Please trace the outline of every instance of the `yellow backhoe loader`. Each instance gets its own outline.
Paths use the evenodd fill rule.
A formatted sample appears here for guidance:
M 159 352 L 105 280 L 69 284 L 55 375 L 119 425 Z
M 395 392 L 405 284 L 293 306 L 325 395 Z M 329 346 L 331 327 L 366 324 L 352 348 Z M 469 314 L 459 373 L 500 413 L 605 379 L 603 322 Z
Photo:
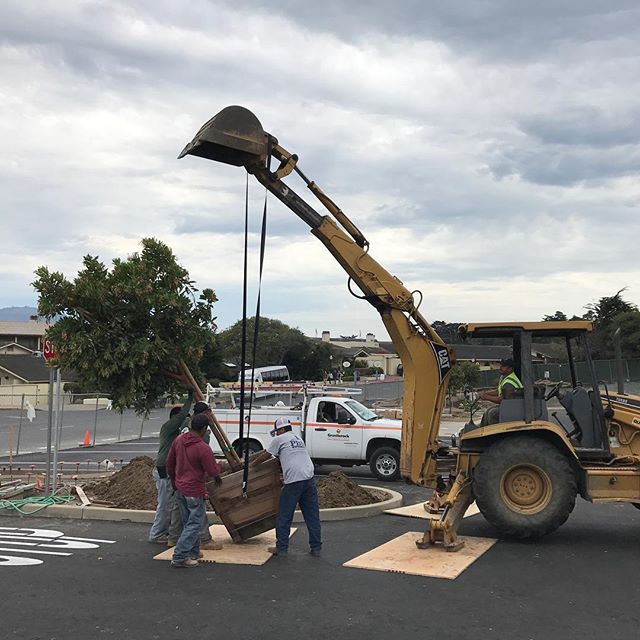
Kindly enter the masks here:
M 404 373 L 401 473 L 409 482 L 435 489 L 431 507 L 440 509 L 440 517 L 431 521 L 418 547 L 441 543 L 452 552 L 463 546 L 456 530 L 468 506 L 475 498 L 482 515 L 504 535 L 523 539 L 547 534 L 559 527 L 572 511 L 577 493 L 590 502 L 622 501 L 640 504 L 640 398 L 620 393 L 602 396 L 589 350 L 588 336 L 593 327 L 587 321 L 475 324 L 460 327 L 465 338 L 502 337 L 511 340 L 515 370 L 523 385 L 521 392 L 501 402 L 498 423 L 480 427 L 471 422 L 465 426 L 450 453 L 456 458 L 448 479 L 438 475 L 439 429 L 448 380 L 455 356 L 419 311 L 415 295 L 370 256 L 367 238 L 333 201 L 298 168 L 298 157 L 283 148 L 275 137 L 265 131 L 256 116 L 244 107 L 230 106 L 207 122 L 180 154 L 181 158 L 188 154 L 244 168 L 307 224 L 346 272 L 362 293 L 361 297 L 377 309 L 401 359 Z M 565 341 L 571 376 L 570 390 L 557 385 L 547 392 L 535 384 L 531 355 L 532 341 L 551 337 Z M 282 181 L 294 171 L 331 215 L 321 215 Z M 557 395 L 561 407 L 556 411 L 550 410 L 548 402 Z M 576 352 L 585 362 L 576 364 Z M 272 171 L 272 158 L 278 163 Z

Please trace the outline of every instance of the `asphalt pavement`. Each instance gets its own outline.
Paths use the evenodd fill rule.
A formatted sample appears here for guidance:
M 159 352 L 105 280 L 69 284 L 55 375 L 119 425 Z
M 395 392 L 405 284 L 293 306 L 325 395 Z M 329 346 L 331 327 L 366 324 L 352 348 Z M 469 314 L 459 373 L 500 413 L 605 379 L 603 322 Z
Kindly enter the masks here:
M 638 638 L 640 589 L 638 584 L 640 512 L 629 505 L 590 505 L 580 500 L 568 522 L 557 533 L 532 543 L 500 541 L 455 580 L 428 578 L 342 567 L 346 561 L 408 531 L 421 531 L 424 522 L 386 515 L 360 520 L 324 523 L 323 528 L 324 550 L 319 560 L 307 555 L 304 526 L 293 537 L 289 558 L 273 558 L 261 567 L 206 564 L 190 570 L 174 570 L 169 563 L 151 560 L 158 548 L 147 543 L 148 525 L 2 516 L 1 528 L 37 528 L 64 533 L 69 548 L 52 552 L 71 555 L 46 555 L 43 547 L 7 552 L 14 545 L 2 543 L 0 554 L 37 558 L 42 564 L 10 566 L 0 562 L 0 601 L 2 605 L 2 638 L 37 640 L 108 638 L 147 640 L 190 638 L 276 639 L 325 638 L 355 640 L 439 638 L 444 640 L 513 639 L 549 640 L 553 638 L 590 640 Z M 492 537 L 493 529 L 479 515 L 464 520 L 461 534 Z M 79 549 L 74 538 L 89 538 L 89 548 Z

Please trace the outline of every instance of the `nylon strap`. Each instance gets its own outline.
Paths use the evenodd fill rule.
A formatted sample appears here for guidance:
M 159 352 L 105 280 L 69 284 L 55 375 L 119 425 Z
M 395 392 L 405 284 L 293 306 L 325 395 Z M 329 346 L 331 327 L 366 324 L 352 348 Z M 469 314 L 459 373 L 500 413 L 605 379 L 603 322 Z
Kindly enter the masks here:
M 248 413 L 246 441 L 242 439 L 243 434 L 241 430 L 240 438 L 241 446 L 244 445 L 244 461 L 242 486 L 243 496 L 247 496 L 248 486 L 249 464 L 249 436 L 251 425 L 251 415 L 254 396 L 255 374 L 255 369 L 259 331 L 261 300 L 261 290 L 267 230 L 267 200 L 268 192 L 265 188 L 265 194 L 261 230 L 258 286 L 255 317 L 253 337 L 252 354 L 251 385 L 251 398 Z M 247 174 L 246 208 L 245 245 L 245 306 L 246 304 L 246 277 L 247 269 L 246 265 L 248 226 L 248 172 Z M 271 151 L 272 141 L 268 138 L 267 169 L 270 169 Z M 246 305 L 243 315 L 244 326 L 246 327 Z M 241 383 L 241 392 L 244 398 L 244 387 Z M 243 349 L 245 348 L 244 337 L 243 338 Z
M 251 396 L 252 400 L 249 406 L 247 430 L 247 435 L 244 454 L 243 493 L 246 493 L 248 482 L 249 460 L 249 433 L 251 425 L 251 416 L 253 400 L 253 392 L 255 381 L 255 375 L 254 375 L 259 335 L 260 309 L 261 307 L 261 289 L 266 241 L 267 223 L 267 192 L 265 192 L 261 230 L 260 248 L 259 271 L 258 289 L 256 307 L 252 352 Z
M 244 442 L 244 414 L 245 382 L 246 344 L 247 316 L 247 283 L 248 269 L 247 264 L 248 250 L 249 194 L 248 174 L 247 172 L 245 190 L 245 223 L 244 246 L 243 269 L 243 295 L 242 314 L 241 337 L 240 387 L 239 420 L 239 440 L 242 446 Z

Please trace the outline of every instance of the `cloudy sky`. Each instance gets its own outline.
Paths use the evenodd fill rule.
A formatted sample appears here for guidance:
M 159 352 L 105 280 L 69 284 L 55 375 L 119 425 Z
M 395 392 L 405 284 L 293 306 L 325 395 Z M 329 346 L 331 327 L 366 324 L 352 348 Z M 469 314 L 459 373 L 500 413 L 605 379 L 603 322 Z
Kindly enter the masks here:
M 410 288 L 424 292 L 423 312 L 432 321 L 536 320 L 556 310 L 581 314 L 585 304 L 627 286 L 627 299 L 640 304 L 640 182 L 640 11 L 636 0 L 480 0 L 376 0 L 272 1 L 158 0 L 4 0 L 0 6 L 0 172 L 2 245 L 0 307 L 36 303 L 29 281 L 40 263 L 73 276 L 86 252 L 110 259 L 135 251 L 142 236 L 155 236 L 169 243 L 198 284 L 216 289 L 221 328 L 240 318 L 244 171 L 190 156 L 178 162 L 176 155 L 206 120 L 230 103 L 248 106 L 287 149 L 300 155 L 300 167 L 343 207 L 370 240 L 372 255 Z M 324 330 L 337 334 L 384 332 L 374 309 L 347 293 L 345 274 L 300 220 L 273 199 L 271 204 L 262 311 L 312 334 Z M 263 191 L 256 182 L 251 189 L 252 228 L 258 230 Z M 255 281 L 257 235 L 253 234 L 251 268 Z M 307 198 L 303 185 L 294 179 L 290 185 Z

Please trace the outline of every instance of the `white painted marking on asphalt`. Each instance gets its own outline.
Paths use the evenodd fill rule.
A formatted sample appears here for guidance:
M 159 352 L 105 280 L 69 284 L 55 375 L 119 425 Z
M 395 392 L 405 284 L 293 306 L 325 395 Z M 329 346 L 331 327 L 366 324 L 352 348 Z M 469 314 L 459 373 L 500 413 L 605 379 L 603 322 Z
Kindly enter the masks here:
M 117 541 L 98 539 L 79 537 L 65 536 L 66 541 L 67 540 L 73 540 L 91 542 L 95 542 L 109 544 L 113 544 Z
M 74 555 L 70 553 L 42 551 L 31 549 L 26 549 L 4 548 L 0 547 L 0 551 L 11 552 L 19 552 L 34 553 L 44 555 L 67 556 Z
M 4 527 L 0 527 L 0 532 L 15 533 L 24 536 L 24 537 L 35 536 L 45 537 L 49 539 L 52 538 L 56 538 L 64 536 L 64 533 L 56 530 L 43 529 L 27 528 Z
M 43 560 L 39 559 L 0 555 L 0 567 L 5 566 L 30 566 L 42 564 Z
M 57 551 L 46 551 L 41 548 L 83 550 L 99 548 L 100 543 L 112 544 L 116 541 L 67 536 L 62 532 L 57 530 L 4 527 L 0 527 L 0 544 L 11 545 L 7 547 L 0 547 L 0 551 L 7 552 L 59 556 L 72 556 L 71 552 Z M 20 556 L 0 555 L 0 566 L 33 566 L 44 562 L 36 558 L 27 558 Z M 19 547 L 30 547 L 25 549 Z

